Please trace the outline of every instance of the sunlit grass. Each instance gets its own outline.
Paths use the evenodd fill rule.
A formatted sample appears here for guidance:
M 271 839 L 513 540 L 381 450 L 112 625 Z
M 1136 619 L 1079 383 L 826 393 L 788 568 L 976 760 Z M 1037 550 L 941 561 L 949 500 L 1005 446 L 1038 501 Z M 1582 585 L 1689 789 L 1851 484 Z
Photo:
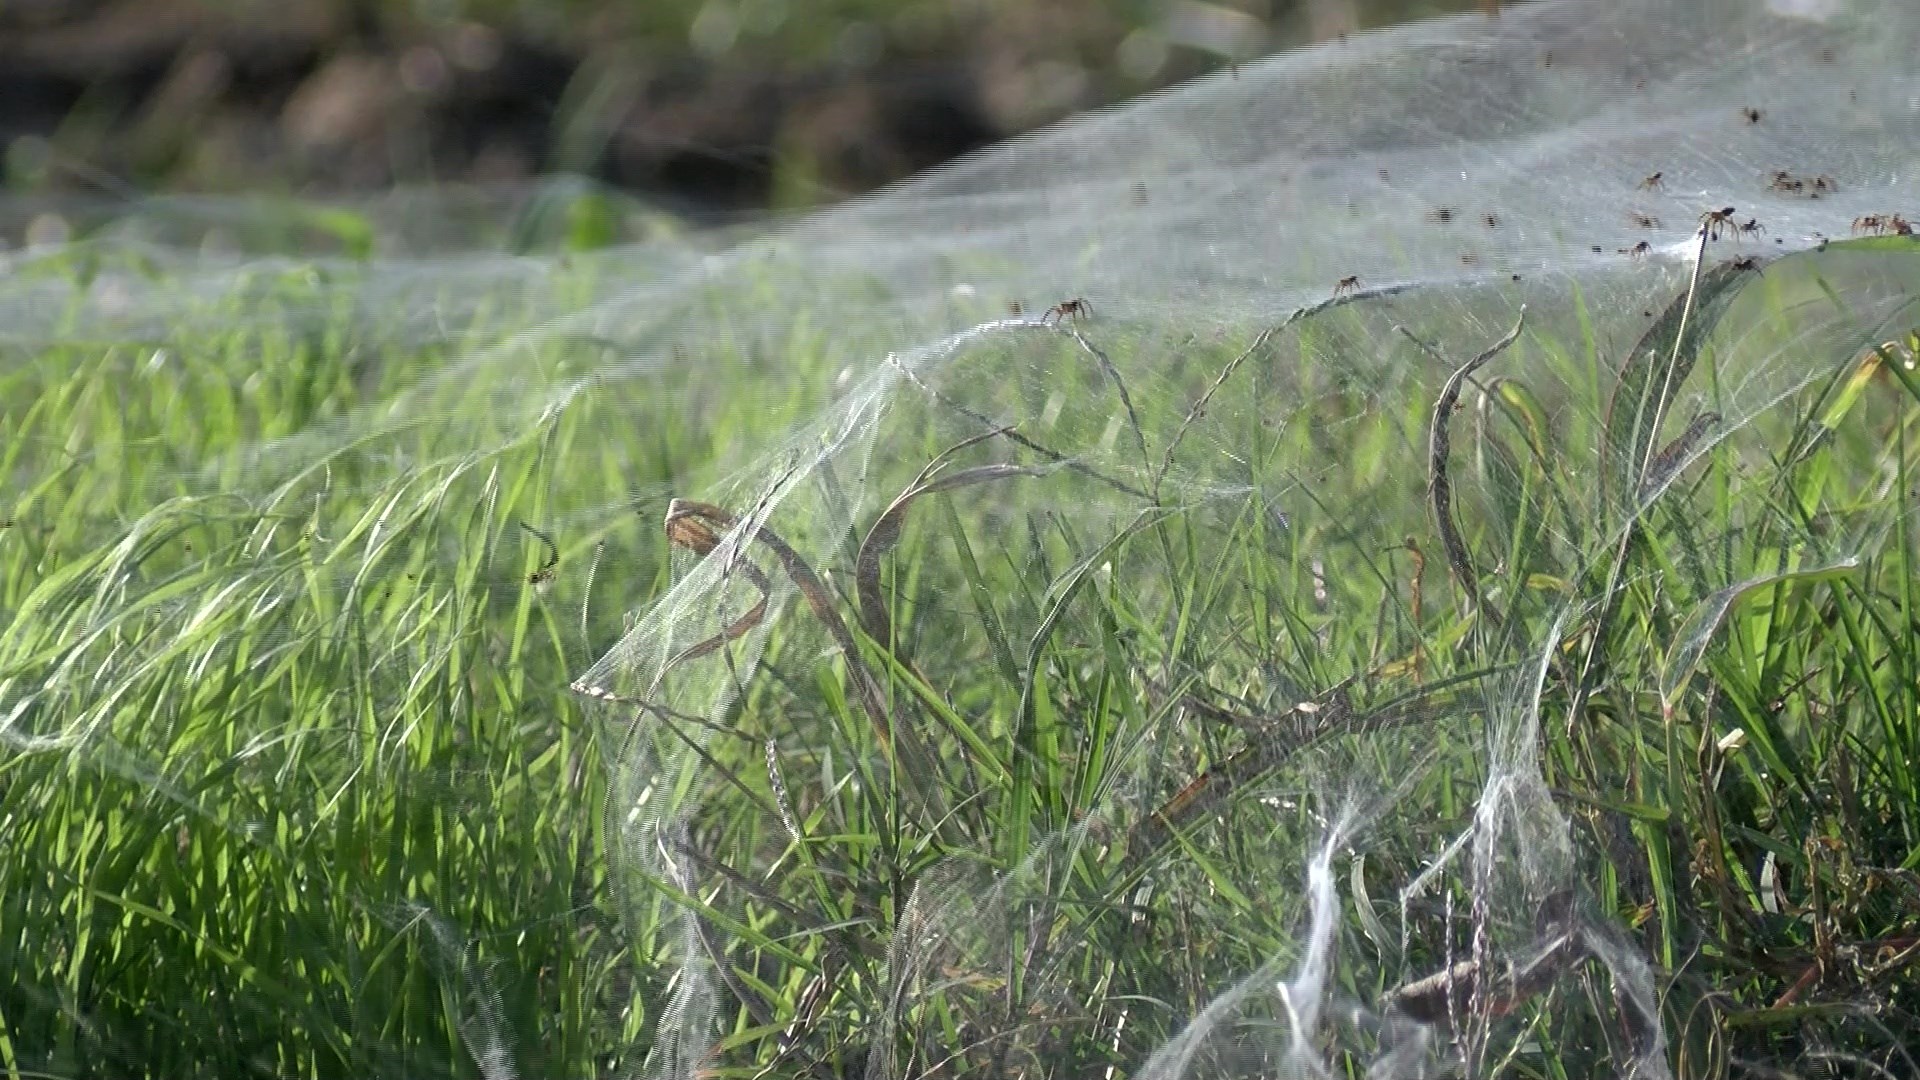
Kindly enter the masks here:
M 1615 355 L 1549 316 L 1484 371 L 1452 421 L 1456 512 L 1485 600 L 1468 599 L 1433 528 L 1425 437 L 1437 373 L 1360 298 L 1292 325 L 1230 379 L 1176 450 L 1159 499 L 1145 491 L 1195 402 L 1263 327 L 1188 349 L 1181 372 L 1126 369 L 1138 419 L 1122 420 L 1113 378 L 1080 345 L 1111 349 L 1125 327 L 1010 328 L 921 395 L 904 389 L 865 472 L 806 477 L 806 494 L 767 522 L 819 555 L 820 596 L 758 542 L 738 556 L 771 583 L 803 590 L 767 621 L 760 665 L 715 730 L 567 690 L 671 581 L 667 498 L 728 491 L 725 472 L 824 405 L 845 359 L 803 326 L 785 338 L 727 337 L 699 365 L 616 368 L 620 351 L 585 334 L 523 332 L 601 292 L 608 265 L 582 258 L 423 330 L 370 325 L 352 261 L 240 278 L 194 296 L 194 316 L 144 335 L 90 328 L 86 272 L 73 272 L 74 321 L 46 341 L 0 346 L 0 453 L 8 486 L 0 562 L 0 1068 L 60 1075 L 483 1075 L 600 1075 L 633 1066 L 658 1040 L 664 1006 L 709 964 L 716 1075 L 853 1074 L 879 1060 L 904 1075 L 1126 1075 L 1243 976 L 1286 977 L 1300 955 L 1307 862 L 1345 809 L 1365 819 L 1329 865 L 1340 886 L 1337 994 L 1376 1005 L 1474 952 L 1469 873 L 1401 892 L 1471 821 L 1489 776 L 1488 735 L 1536 712 L 1542 780 L 1572 827 L 1580 906 L 1651 959 L 1674 1062 L 1684 1076 L 1839 1052 L 1907 1068 L 1920 896 L 1920 709 L 1909 498 L 1920 393 L 1900 343 L 1920 289 L 1913 248 L 1883 243 L 1783 261 L 1706 308 L 1677 402 L 1742 403 L 1745 372 L 1804 350 L 1806 383 L 1716 438 L 1680 446 L 1659 500 L 1603 444 L 1644 462 L 1691 418 L 1623 435 Z M 1547 992 L 1484 992 L 1492 1047 L 1526 1075 L 1588 1075 L 1637 1052 L 1602 965 L 1576 957 Z M 632 851 L 619 809 L 662 776 L 627 737 L 635 720 L 658 747 L 700 747 L 685 795 L 699 809 L 661 851 Z M 869 530 L 928 463 L 975 434 L 954 401 L 1051 418 L 1040 449 L 1000 436 L 961 447 L 941 477 L 983 470 L 900 503 L 891 539 Z M 1856 318 L 1844 309 L 1853 257 L 1909 298 Z M 1242 1064 L 1285 1049 L 1284 1026 L 1233 1044 Z M 868 497 L 846 517 L 801 515 L 858 482 Z M 1504 949 L 1541 932 L 1508 909 L 1491 932 Z M 1337 1070 L 1361 1071 L 1364 1031 L 1326 1050 Z M 1446 336 L 1472 350 L 1507 329 L 1492 318 Z M 688 668 L 715 671 L 745 646 L 731 642 Z M 1044 446 L 1098 447 L 1065 467 Z

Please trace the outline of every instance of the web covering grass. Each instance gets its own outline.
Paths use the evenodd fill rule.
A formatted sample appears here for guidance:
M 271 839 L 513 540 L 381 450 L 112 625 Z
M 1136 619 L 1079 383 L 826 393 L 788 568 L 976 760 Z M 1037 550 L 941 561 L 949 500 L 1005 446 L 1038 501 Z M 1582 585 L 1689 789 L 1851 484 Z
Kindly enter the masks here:
M 1844 239 L 1854 219 L 1911 205 L 1915 124 L 1897 45 L 1916 28 L 1901 7 L 1551 4 L 1398 31 L 1282 58 L 1058 131 L 765 237 L 699 246 L 675 237 L 567 258 L 464 253 L 297 259 L 185 253 L 165 243 L 178 218 L 10 262 L 1 421 L 12 502 L 0 541 L 0 836 L 0 1066 L 57 1073 L 774 1076 L 1720 1075 L 1815 1069 L 1911 1076 L 1920 898 L 1911 509 L 1920 251 L 1906 236 Z M 1701 236 L 1701 214 L 1732 204 L 1767 231 Z

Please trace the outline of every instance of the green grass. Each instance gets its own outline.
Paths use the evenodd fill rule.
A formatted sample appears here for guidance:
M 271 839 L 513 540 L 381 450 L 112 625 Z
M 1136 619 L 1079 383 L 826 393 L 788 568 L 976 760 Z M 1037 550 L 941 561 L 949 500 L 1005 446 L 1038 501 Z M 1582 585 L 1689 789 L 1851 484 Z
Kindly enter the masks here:
M 8 483 L 0 577 L 0 1069 L 47 1075 L 482 1075 L 500 1053 L 523 1076 L 603 1075 L 679 1052 L 712 1076 L 853 1075 L 875 1060 L 904 1075 L 1132 1076 L 1196 1016 L 1225 1019 L 1191 1044 L 1197 1076 L 1274 1066 L 1290 1039 L 1275 982 L 1298 978 L 1310 917 L 1308 867 L 1334 834 L 1333 994 L 1376 1005 L 1455 961 L 1504 969 L 1556 929 L 1556 903 L 1610 931 L 1536 987 L 1491 978 L 1453 1007 L 1463 1054 L 1522 1076 L 1594 1076 L 1645 1049 L 1614 947 L 1645 957 L 1680 1076 L 1863 1060 L 1907 1076 L 1920 949 L 1920 705 L 1911 500 L 1920 386 L 1899 355 L 1863 367 L 1861 351 L 1920 325 L 1920 248 L 1865 241 L 1702 282 L 1690 314 L 1636 318 L 1648 279 L 1559 293 L 1362 297 L 1293 322 L 1236 363 L 1263 326 L 1140 326 L 1102 315 L 1067 330 L 1005 328 L 890 386 L 886 417 L 825 458 L 820 438 L 865 400 L 833 377 L 871 356 L 781 307 L 795 281 L 612 308 L 702 333 L 626 341 L 616 319 L 524 333 L 618 289 L 618 259 L 575 256 L 478 293 L 349 261 L 184 286 L 170 266 L 123 269 L 110 249 L 43 258 L 22 270 L 67 291 L 70 317 L 36 339 L 0 345 L 0 450 Z M 1475 374 L 1451 420 L 1453 504 L 1483 603 L 1454 584 L 1428 499 L 1427 421 L 1447 371 L 1391 328 L 1401 322 L 1459 364 L 1511 326 L 1519 298 L 1531 304 L 1520 340 Z M 1470 825 L 1494 774 L 1516 779 L 1515 812 L 1422 890 L 1403 892 Z M 768 515 L 761 538 L 695 566 L 725 522 L 696 512 L 663 531 L 670 495 Z M 104 321 L 84 290 L 128 271 L 176 314 L 154 325 Z M 1330 1015 L 1317 1051 L 1339 1075 L 1360 1075 L 1381 1034 Z M 1658 500 L 1642 501 L 1641 476 L 1699 408 L 1730 419 L 1683 449 Z M 713 1046 L 661 1037 L 710 1014 Z M 693 344 L 700 363 L 621 364 Z M 572 680 L 661 709 L 569 693 Z M 994 438 L 968 412 L 1021 424 Z

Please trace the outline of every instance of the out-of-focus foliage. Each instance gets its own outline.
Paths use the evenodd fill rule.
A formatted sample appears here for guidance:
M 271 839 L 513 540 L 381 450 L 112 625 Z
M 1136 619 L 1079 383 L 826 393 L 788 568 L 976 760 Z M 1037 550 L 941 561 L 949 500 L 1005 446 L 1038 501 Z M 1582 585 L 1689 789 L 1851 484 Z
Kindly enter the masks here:
M 331 189 L 442 182 L 515 180 L 555 170 L 578 171 L 713 212 L 811 205 L 884 184 L 1033 127 L 1286 46 L 1467 6 L 1471 0 L 1115 0 L 809 0 L 433 0 L 356 4 L 340 0 L 35 0 L 0 4 L 0 135 L 6 188 Z

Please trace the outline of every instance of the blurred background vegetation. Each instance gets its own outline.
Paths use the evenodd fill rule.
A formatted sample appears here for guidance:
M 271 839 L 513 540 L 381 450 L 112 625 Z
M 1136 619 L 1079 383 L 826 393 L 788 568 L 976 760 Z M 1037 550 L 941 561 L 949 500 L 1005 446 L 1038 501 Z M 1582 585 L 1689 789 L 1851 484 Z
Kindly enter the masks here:
M 408 185 L 508 181 L 557 172 L 577 173 L 639 193 L 655 204 L 704 219 L 803 208 L 873 188 L 1073 113 L 1124 99 L 1278 49 L 1489 2 L 1485 0 L 0 0 L 0 140 L 8 194 L 169 191 L 328 194 Z

